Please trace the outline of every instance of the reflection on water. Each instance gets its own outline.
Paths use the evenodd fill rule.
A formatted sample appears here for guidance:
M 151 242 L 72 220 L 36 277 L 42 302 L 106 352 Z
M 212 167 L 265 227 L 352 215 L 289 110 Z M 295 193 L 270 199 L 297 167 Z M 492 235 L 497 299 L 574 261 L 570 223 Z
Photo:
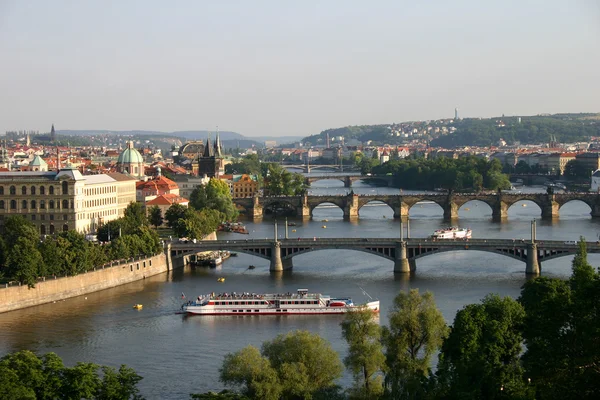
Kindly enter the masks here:
M 324 250 L 307 253 L 293 258 L 294 270 L 270 275 L 268 260 L 241 253 L 225 261 L 220 270 L 206 268 L 182 269 L 134 283 L 64 301 L 0 315 L 0 355 L 22 349 L 29 349 L 43 353 L 54 350 L 69 366 L 78 361 L 90 361 L 117 367 L 124 362 L 146 378 L 139 385 L 148 399 L 175 399 L 188 398 L 189 393 L 220 389 L 218 369 L 225 354 L 251 344 L 257 346 L 279 334 L 298 329 L 306 329 L 319 334 L 332 342 L 332 347 L 344 356 L 346 347 L 339 325 L 343 316 L 287 316 L 187 317 L 177 313 L 182 303 L 201 294 L 214 291 L 285 292 L 301 288 L 336 296 L 350 296 L 357 302 L 367 301 L 362 289 L 382 302 L 381 324 L 386 324 L 388 311 L 396 294 L 413 288 L 432 291 L 446 320 L 451 323 L 457 310 L 466 304 L 476 302 L 491 292 L 516 297 L 526 280 L 524 263 L 500 255 L 469 250 L 436 254 L 418 259 L 416 273 L 408 275 L 393 275 L 393 262 L 360 251 L 342 250 Z M 398 237 L 400 222 L 393 219 L 393 211 L 386 205 L 372 203 L 360 209 L 360 219 L 351 222 L 342 220 L 339 208 L 319 207 L 312 220 L 296 220 L 295 233 L 289 232 L 289 237 Z M 540 215 L 537 206 L 512 205 L 504 223 L 491 223 L 491 211 L 485 203 L 471 202 L 460 209 L 458 224 L 472 229 L 474 237 L 505 238 L 528 238 L 531 219 Z M 573 240 L 582 235 L 595 241 L 600 231 L 600 222 L 589 217 L 589 206 L 573 202 L 561 207 L 561 219 L 554 221 L 538 221 L 538 238 Z M 445 224 L 440 207 L 432 202 L 412 206 L 410 219 L 411 237 L 426 236 Z M 569 276 L 571 256 L 542 263 L 543 274 L 549 276 Z M 247 223 L 251 238 L 273 237 L 272 220 L 266 219 L 261 223 Z M 336 185 L 335 181 L 321 181 L 314 184 L 312 191 L 342 191 L 344 186 L 325 189 L 318 184 Z M 354 189 L 357 193 L 374 189 L 357 182 Z M 240 238 L 235 233 L 218 233 L 221 239 Z M 600 255 L 589 255 L 592 265 L 600 265 Z M 279 236 L 284 237 L 283 221 L 279 221 Z M 132 304 L 144 304 L 143 310 L 132 310 Z M 346 375 L 340 383 L 347 385 L 351 378 Z M 224 283 L 217 283 L 218 277 L 226 278 Z M 329 219 L 324 230 L 322 219 Z M 255 265 L 257 269 L 249 270 L 248 265 Z

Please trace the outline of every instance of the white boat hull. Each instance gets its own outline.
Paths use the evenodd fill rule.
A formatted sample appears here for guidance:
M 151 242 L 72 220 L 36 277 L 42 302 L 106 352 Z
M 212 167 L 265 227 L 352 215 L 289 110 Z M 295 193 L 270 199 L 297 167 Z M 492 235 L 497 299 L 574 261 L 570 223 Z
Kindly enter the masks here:
M 225 315 L 229 316 L 242 315 L 318 315 L 341 314 L 360 309 L 364 305 L 375 313 L 379 313 L 380 309 L 379 301 L 373 301 L 363 305 L 351 306 L 341 306 L 337 307 L 333 306 L 317 305 L 308 306 L 288 305 L 277 307 L 269 305 L 233 306 L 219 306 L 184 304 L 183 309 L 184 313 L 199 315 Z

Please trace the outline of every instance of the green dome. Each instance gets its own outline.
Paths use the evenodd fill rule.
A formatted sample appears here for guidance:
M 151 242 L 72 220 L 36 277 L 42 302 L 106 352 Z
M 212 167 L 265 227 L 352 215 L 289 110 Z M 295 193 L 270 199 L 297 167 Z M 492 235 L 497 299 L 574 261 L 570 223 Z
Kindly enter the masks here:
M 141 154 L 133 147 L 133 142 L 128 142 L 128 146 L 119 156 L 117 162 L 118 164 L 137 163 L 143 163 L 143 158 Z

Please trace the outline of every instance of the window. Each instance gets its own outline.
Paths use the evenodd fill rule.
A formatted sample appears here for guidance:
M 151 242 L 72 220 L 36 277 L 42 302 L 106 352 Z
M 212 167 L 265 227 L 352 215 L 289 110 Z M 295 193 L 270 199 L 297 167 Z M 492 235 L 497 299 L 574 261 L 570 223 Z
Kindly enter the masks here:
M 22 200 L 22 207 L 20 208 L 24 209 L 27 209 L 28 204 L 27 200 Z
M 31 186 L 31 195 L 35 195 L 36 193 L 36 188 L 35 186 Z
M 16 195 L 16 187 L 14 186 L 10 186 L 10 187 L 9 191 L 11 195 Z
M 54 214 L 50 214 L 49 217 L 49 218 L 52 222 L 54 219 Z
M 62 203 L 62 209 L 64 210 L 69 208 L 69 205 L 68 200 L 63 200 Z
M 254 312 L 261 312 L 257 309 L 255 309 Z
M 54 225 L 50 225 L 50 226 L 49 230 L 51 235 L 55 233 L 55 229 Z
M 0 186 L 0 195 L 4 195 L 4 187 L 2 186 Z
M 49 209 L 54 209 L 54 200 L 50 200 L 49 203 Z
M 252 312 L 252 310 L 246 310 L 246 312 Z
M 45 225 L 42 224 L 40 228 L 40 232 L 43 236 L 44 235 L 46 234 L 46 229 Z
M 40 195 L 45 195 L 45 188 L 46 187 L 42 186 L 40 188 Z
M 0 209 L 3 209 L 1 210 L 5 209 L 5 205 L 4 200 L 0 200 Z
M 26 186 L 22 186 L 22 190 L 20 191 L 22 191 L 22 195 L 26 195 L 27 194 L 27 190 Z
M 63 195 L 67 195 L 68 193 L 68 183 L 65 181 L 63 181 L 62 184 L 62 193 Z
M 63 220 L 66 221 L 68 220 L 68 215 L 64 214 L 66 215 L 63 215 Z
M 55 187 L 51 186 L 49 188 L 49 194 L 52 195 L 54 194 L 54 188 Z
M 45 204 L 45 200 L 40 200 L 40 209 L 44 209 L 46 208 Z
M 36 215 L 31 215 L 31 220 L 34 221 L 36 220 Z
M 233 310 L 234 313 L 237 313 L 237 310 Z
M 41 220 L 45 220 L 45 216 L 43 213 L 40 217 Z
M 16 200 L 11 200 L 10 203 L 10 209 L 15 210 L 16 210 L 17 206 L 17 204 Z
M 69 228 L 68 224 L 64 224 L 63 227 L 63 232 L 67 232 L 69 229 Z

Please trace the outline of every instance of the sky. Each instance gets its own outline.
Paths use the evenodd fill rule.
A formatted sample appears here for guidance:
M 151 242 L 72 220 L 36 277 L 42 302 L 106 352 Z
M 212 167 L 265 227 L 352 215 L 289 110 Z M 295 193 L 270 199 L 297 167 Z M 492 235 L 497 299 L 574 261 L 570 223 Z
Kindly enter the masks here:
M 133 1 L 0 0 L 0 130 L 36 130 L 48 132 L 52 123 L 59 129 L 157 130 L 164 131 L 221 129 L 249 136 L 306 136 L 328 129 L 350 125 L 375 124 L 454 117 L 455 106 L 463 118 L 567 112 L 600 112 L 600 0 L 478 0 L 302 1 L 259 0 Z

